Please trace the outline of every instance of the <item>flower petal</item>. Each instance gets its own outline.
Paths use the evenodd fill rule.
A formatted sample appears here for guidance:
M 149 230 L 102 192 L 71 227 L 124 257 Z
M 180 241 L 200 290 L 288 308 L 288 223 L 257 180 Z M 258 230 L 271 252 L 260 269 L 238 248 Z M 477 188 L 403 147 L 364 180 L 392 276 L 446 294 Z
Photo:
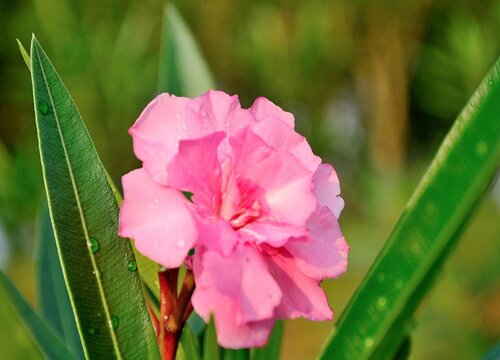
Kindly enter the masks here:
M 155 98 L 146 108 L 135 123 L 130 129 L 129 132 L 133 139 L 134 151 L 136 155 L 143 163 L 144 167 L 155 181 L 162 185 L 167 185 L 167 166 L 177 151 L 178 141 L 185 139 L 190 139 L 202 137 L 210 133 L 197 118 L 187 116 L 186 107 L 191 100 L 183 97 L 178 97 L 164 93 Z
M 179 267 L 194 243 L 197 235 L 192 217 L 188 207 L 188 202 L 181 193 L 172 189 L 160 186 L 154 181 L 142 167 L 123 176 L 122 181 L 124 192 L 124 199 L 120 209 L 119 230 L 120 236 L 134 239 L 136 247 L 141 253 L 160 264 L 169 268 Z
M 294 116 L 290 113 L 285 111 L 278 106 L 273 103 L 269 100 L 263 97 L 260 97 L 255 100 L 253 104 L 249 110 L 253 114 L 257 121 L 263 120 L 271 116 L 281 120 L 293 129 L 295 121 Z
M 279 148 L 290 152 L 299 162 L 303 166 L 309 170 L 314 172 L 322 161 L 318 156 L 314 155 L 306 139 L 300 135 L 284 122 L 273 116 L 269 116 L 260 121 L 252 127 L 252 131 L 259 136 L 270 146 Z
M 286 244 L 286 248 L 294 258 L 296 265 L 305 275 L 318 280 L 326 278 L 334 278 L 344 273 L 347 269 L 347 257 L 349 248 L 340 230 L 338 221 L 328 208 L 324 207 L 320 207 L 310 218 L 307 225 L 311 236 L 304 238 L 294 238 Z
M 281 223 L 286 223 L 299 227 L 304 226 L 309 216 L 316 207 L 317 202 L 312 190 L 312 173 L 300 165 L 293 155 L 283 150 L 269 147 L 264 141 L 247 127 L 233 136 L 229 138 L 234 154 L 234 166 L 237 176 L 251 183 L 256 184 L 260 191 L 253 191 L 254 194 L 259 195 L 261 199 L 251 199 L 262 201 L 260 205 L 268 214 L 263 219 Z
M 305 317 L 309 319 L 319 321 L 333 319 L 333 313 L 328 304 L 326 296 L 318 281 L 308 277 L 299 270 L 291 254 L 286 250 L 282 248 L 274 253 L 269 254 L 267 258 L 270 269 L 273 274 L 283 293 L 282 300 L 276 311 L 278 317 L 283 319 L 290 318 Z
M 195 255 L 194 272 L 197 284 L 192 300 L 194 308 L 207 322 L 212 313 L 215 318 L 217 331 L 220 345 L 234 347 L 247 347 L 261 345 L 265 342 L 269 333 L 267 327 L 272 325 L 275 307 L 280 303 L 282 292 L 268 271 L 267 267 L 260 254 L 251 246 L 247 244 L 239 244 L 230 255 L 226 257 L 214 251 L 197 251 Z M 270 324 L 258 324 L 263 320 L 271 320 Z
M 202 207 L 214 215 L 221 204 L 221 172 L 218 160 L 217 148 L 226 134 L 223 132 L 215 132 L 205 137 L 192 140 L 180 140 L 178 152 L 171 161 L 168 167 L 168 185 L 177 189 L 193 193 L 192 201 L 199 207 Z
M 324 164 L 320 164 L 314 175 L 314 190 L 319 205 L 328 207 L 336 217 L 338 219 L 344 206 L 344 201 L 340 196 L 340 183 L 334 168 L 329 164 L 322 163 Z
M 302 237 L 308 235 L 305 227 L 302 228 L 293 226 L 288 224 L 260 221 L 256 221 L 246 225 L 239 230 L 238 233 L 242 234 L 246 237 L 250 237 L 255 243 L 260 244 L 265 243 L 274 247 L 280 247 L 284 245 L 293 237 Z

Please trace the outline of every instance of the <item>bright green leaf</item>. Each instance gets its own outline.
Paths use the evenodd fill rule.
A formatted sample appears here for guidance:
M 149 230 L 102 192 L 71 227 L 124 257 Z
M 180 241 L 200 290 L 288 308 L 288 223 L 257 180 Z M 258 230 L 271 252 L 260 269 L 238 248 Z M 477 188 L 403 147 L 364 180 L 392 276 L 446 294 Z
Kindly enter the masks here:
M 24 61 L 27 66 L 29 70 L 31 70 L 30 57 L 28 53 L 22 44 L 19 39 L 16 39 L 18 46 Z
M 451 251 L 457 243 L 459 234 L 476 204 L 485 192 L 499 166 L 500 156 L 500 58 L 460 115 L 444 140 L 435 158 L 403 212 L 385 246 L 349 304 L 339 321 L 337 331 L 333 333 L 322 354 L 322 359 L 386 359 L 391 357 L 401 345 L 406 336 L 410 320 L 423 297 L 428 291 Z
M 162 35 L 159 70 L 159 91 L 166 92 L 180 96 L 194 97 L 200 95 L 209 89 L 214 88 L 214 81 L 207 65 L 202 56 L 193 36 L 174 5 L 170 4 L 165 6 L 164 13 Z
M 217 343 L 217 339 L 214 319 L 211 318 L 206 328 L 204 333 L 203 350 L 203 360 L 221 360 L 221 349 Z
M 159 357 L 155 336 L 145 302 L 138 273 L 127 270 L 130 262 L 135 260 L 130 242 L 118 237 L 118 206 L 113 192 L 107 180 L 106 173 L 83 122 L 70 95 L 37 40 L 33 38 L 31 46 L 31 66 L 36 120 L 43 174 L 52 222 L 64 275 L 83 344 L 86 357 L 127 358 L 144 358 L 153 359 Z
M 39 220 L 39 235 L 37 241 L 37 269 L 38 301 L 41 314 L 53 327 L 76 359 L 84 359 L 84 354 L 70 300 L 64 279 L 58 254 L 49 214 L 48 209 L 44 207 Z
M 2 271 L 0 271 L 0 335 L 0 346 L 2 358 L 9 359 L 19 358 L 40 359 L 47 358 L 64 360 L 73 358 L 71 354 L 62 342 L 53 331 L 35 312 Z
M 264 347 L 260 348 L 256 348 L 252 350 L 252 360 L 276 360 L 280 358 L 282 338 L 283 337 L 284 321 L 278 320 L 275 325 L 267 343 Z

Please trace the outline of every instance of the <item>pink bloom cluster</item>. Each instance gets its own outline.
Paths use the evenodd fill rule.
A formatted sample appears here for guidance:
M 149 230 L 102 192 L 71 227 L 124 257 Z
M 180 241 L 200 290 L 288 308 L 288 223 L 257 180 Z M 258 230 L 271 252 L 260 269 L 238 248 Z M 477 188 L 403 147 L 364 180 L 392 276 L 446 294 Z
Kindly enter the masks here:
M 206 320 L 213 314 L 220 345 L 231 348 L 253 347 L 265 344 L 276 319 L 304 317 L 317 321 L 331 319 L 333 315 L 320 284 L 323 279 L 336 277 L 346 271 L 348 248 L 337 221 L 344 204 L 340 196 L 339 182 L 333 167 L 314 155 L 306 139 L 295 132 L 293 116 L 263 97 L 258 98 L 249 109 L 242 109 L 237 97 L 218 91 L 210 91 L 194 100 L 162 93 L 150 103 L 130 130 L 135 153 L 144 166 L 123 176 L 124 199 L 120 214 L 120 236 L 134 238 L 137 250 L 168 269 L 178 267 L 184 262 L 189 251 L 194 247 L 193 264 L 196 286 L 192 301 L 195 311 Z M 181 192 L 193 193 L 191 202 Z

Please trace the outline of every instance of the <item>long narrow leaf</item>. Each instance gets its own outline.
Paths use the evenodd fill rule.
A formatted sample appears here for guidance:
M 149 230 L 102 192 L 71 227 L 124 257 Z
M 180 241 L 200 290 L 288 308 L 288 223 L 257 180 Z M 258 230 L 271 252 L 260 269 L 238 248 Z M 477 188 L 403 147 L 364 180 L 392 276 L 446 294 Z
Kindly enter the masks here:
M 76 359 L 84 359 L 84 354 L 76 323 L 61 267 L 59 259 L 55 240 L 48 210 L 45 205 L 41 213 L 39 221 L 38 252 L 37 271 L 38 299 L 39 307 L 41 314 L 53 327 Z
M 265 346 L 261 348 L 257 348 L 252 350 L 252 360 L 259 360 L 276 359 L 276 360 L 280 358 L 282 338 L 283 336 L 284 322 L 280 320 L 277 321 L 269 338 L 268 342 Z
M 19 358 L 42 359 L 45 357 L 56 360 L 59 359 L 64 360 L 73 358 L 63 343 L 35 312 L 2 271 L 0 271 L 0 333 L 2 336 L 0 339 L 0 346 L 2 358 L 8 359 Z
M 165 6 L 164 13 L 162 35 L 159 70 L 159 91 L 166 92 L 180 96 L 185 96 L 192 97 L 200 95 L 209 89 L 214 87 L 214 80 L 189 29 L 173 4 L 169 4 Z
M 457 241 L 461 229 L 498 169 L 500 158 L 500 58 L 460 115 L 441 146 L 430 167 L 407 205 L 381 253 L 370 270 L 339 321 L 337 332 L 333 333 L 322 354 L 322 359 L 386 359 L 391 357 L 401 345 L 407 333 L 406 328 L 418 305 L 429 289 Z
M 221 349 L 217 343 L 217 339 L 214 319 L 211 318 L 206 328 L 204 333 L 203 346 L 203 360 L 221 360 Z
M 113 358 L 159 358 L 158 349 L 142 291 L 139 275 L 129 265 L 136 261 L 129 242 L 117 236 L 118 224 L 118 206 L 112 190 L 108 183 L 106 173 L 83 122 L 72 99 L 37 40 L 33 37 L 31 47 L 31 66 L 36 120 L 43 174 L 55 237 L 65 279 L 86 357 Z

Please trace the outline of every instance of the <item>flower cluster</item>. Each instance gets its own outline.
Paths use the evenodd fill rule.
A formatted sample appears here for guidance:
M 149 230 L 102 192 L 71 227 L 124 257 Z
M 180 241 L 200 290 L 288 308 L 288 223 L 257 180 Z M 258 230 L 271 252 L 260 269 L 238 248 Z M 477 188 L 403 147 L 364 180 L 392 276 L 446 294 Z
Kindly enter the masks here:
M 339 182 L 333 167 L 314 155 L 306 139 L 294 131 L 294 117 L 265 98 L 258 98 L 249 109 L 242 109 L 237 97 L 218 91 L 210 91 L 194 100 L 162 93 L 150 103 L 130 130 L 136 155 L 144 166 L 123 176 L 124 199 L 120 214 L 120 236 L 133 238 L 139 252 L 168 268 L 180 267 L 193 247 L 192 263 L 196 286 L 192 301 L 195 311 L 207 321 L 213 313 L 220 345 L 231 348 L 262 346 L 266 341 L 276 319 L 304 317 L 314 320 L 331 319 L 333 315 L 320 284 L 323 279 L 336 277 L 346 271 L 348 247 L 339 227 L 338 218 L 344 204 L 340 196 Z M 190 201 L 183 193 L 192 193 Z

